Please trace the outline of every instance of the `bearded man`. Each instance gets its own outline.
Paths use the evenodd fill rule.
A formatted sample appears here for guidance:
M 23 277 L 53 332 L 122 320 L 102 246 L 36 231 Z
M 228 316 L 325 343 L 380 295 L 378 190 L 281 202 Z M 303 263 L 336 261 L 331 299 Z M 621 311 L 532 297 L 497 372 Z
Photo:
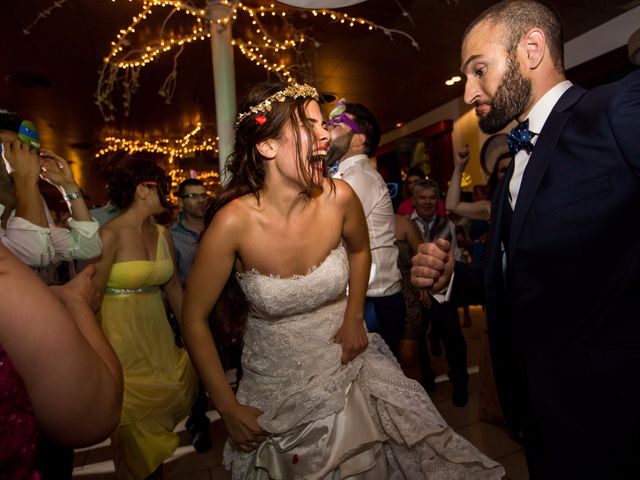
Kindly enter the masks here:
M 564 76 L 562 26 L 557 14 L 545 5 L 534 0 L 516 0 L 497 3 L 479 16 L 468 28 L 462 44 L 462 72 L 466 76 L 465 101 L 475 106 L 481 129 L 487 133 L 498 132 L 514 119 L 521 123 L 508 136 L 515 158 L 493 197 L 490 236 L 484 274 L 455 266 L 455 278 L 450 281 L 455 262 L 446 240 L 422 245 L 414 259 L 413 284 L 449 294 L 451 302 L 464 302 L 465 297 L 483 292 L 496 382 L 504 415 L 512 427 L 522 431 L 531 480 L 637 478 L 639 470 L 635 459 L 640 442 L 640 321 L 640 256 L 637 252 L 640 224 L 628 215 L 640 202 L 640 70 L 617 82 L 588 91 L 571 84 Z

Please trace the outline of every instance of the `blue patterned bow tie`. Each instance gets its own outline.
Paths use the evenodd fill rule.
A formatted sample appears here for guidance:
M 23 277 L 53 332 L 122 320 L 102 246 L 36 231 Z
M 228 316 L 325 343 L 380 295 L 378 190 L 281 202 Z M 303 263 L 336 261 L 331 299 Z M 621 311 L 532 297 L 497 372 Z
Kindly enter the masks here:
M 507 142 L 511 153 L 515 156 L 519 152 L 517 151 L 524 149 L 530 155 L 534 147 L 534 146 L 531 142 L 532 138 L 537 135 L 529 130 L 529 120 L 527 119 L 519 124 L 510 131 L 508 135 Z

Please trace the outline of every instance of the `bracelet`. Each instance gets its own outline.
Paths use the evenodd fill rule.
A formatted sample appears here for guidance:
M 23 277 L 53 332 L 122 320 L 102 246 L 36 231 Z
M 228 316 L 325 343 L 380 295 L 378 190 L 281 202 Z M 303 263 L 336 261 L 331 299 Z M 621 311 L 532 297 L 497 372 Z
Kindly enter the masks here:
M 65 193 L 64 192 L 63 197 L 66 202 L 70 202 L 76 199 L 84 197 L 83 196 L 82 191 L 78 190 L 77 191 L 69 193 Z

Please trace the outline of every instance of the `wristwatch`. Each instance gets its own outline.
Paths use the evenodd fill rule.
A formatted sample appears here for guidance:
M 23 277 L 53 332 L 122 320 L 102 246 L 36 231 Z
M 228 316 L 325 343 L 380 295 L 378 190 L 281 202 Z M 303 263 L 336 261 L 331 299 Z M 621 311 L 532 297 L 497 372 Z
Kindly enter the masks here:
M 78 190 L 73 192 L 63 194 L 63 197 L 66 202 L 70 202 L 76 199 L 84 197 L 81 191 L 82 190 Z

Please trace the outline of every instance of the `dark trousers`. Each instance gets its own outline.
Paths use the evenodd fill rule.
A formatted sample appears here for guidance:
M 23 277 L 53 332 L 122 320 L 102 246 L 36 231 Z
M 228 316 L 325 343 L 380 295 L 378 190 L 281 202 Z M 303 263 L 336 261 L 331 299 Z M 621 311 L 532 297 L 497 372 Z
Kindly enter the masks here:
M 456 307 L 447 302 L 440 304 L 434 300 L 429 308 L 423 308 L 423 319 L 420 337 L 419 353 L 423 371 L 424 385 L 434 384 L 435 374 L 431 367 L 430 356 L 426 339 L 426 335 L 430 326 L 438 331 L 442 341 L 449 369 L 448 375 L 454 388 L 459 387 L 466 387 L 468 381 L 467 364 L 467 351 L 466 342 L 463 336 Z
M 383 297 L 366 297 L 365 312 L 371 311 L 371 304 L 375 315 L 375 319 L 365 318 L 369 331 L 379 333 L 391 350 L 394 355 L 398 358 L 398 349 L 404 327 L 406 311 L 404 298 L 401 292 L 392 295 Z

